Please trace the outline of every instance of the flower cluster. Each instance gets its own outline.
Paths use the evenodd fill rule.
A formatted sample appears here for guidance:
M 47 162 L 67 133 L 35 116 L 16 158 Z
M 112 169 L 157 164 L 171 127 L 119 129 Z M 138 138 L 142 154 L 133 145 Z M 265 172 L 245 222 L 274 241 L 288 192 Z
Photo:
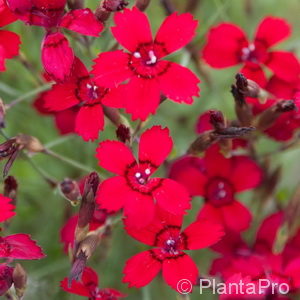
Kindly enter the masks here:
M 83 296 L 90 300 L 117 300 L 128 296 L 114 288 L 100 288 L 97 263 L 108 259 L 114 233 L 120 231 L 127 243 L 132 242 L 131 256 L 123 261 L 123 278 L 114 270 L 114 277 L 131 288 L 142 288 L 154 280 L 161 271 L 165 283 L 177 293 L 182 292 L 177 285 L 184 279 L 191 284 L 190 293 L 206 275 L 205 267 L 199 273 L 199 256 L 192 254 L 203 248 L 216 252 L 219 256 L 209 261 L 207 274 L 227 286 L 233 283 L 251 283 L 257 286 L 260 279 L 288 285 L 289 294 L 283 297 L 278 290 L 264 289 L 262 294 L 256 293 L 251 299 L 289 299 L 300 292 L 300 269 L 299 186 L 294 195 L 276 194 L 280 181 L 281 166 L 272 157 L 299 144 L 300 112 L 300 62 L 293 51 L 277 50 L 277 45 L 291 35 L 291 26 L 282 18 L 269 16 L 262 19 L 251 42 L 240 27 L 231 23 L 222 23 L 209 28 L 203 48 L 196 38 L 198 22 L 195 17 L 196 1 L 190 1 L 182 14 L 168 1 L 161 1 L 167 15 L 153 36 L 149 17 L 144 11 L 151 2 L 136 0 L 132 8 L 126 8 L 129 3 L 123 0 L 102 0 L 94 11 L 85 7 L 85 0 L 0 0 L 0 27 L 18 21 L 34 32 L 34 26 L 41 27 L 44 34 L 40 53 L 43 69 L 34 74 L 35 67 L 19 49 L 23 36 L 10 31 L 0 29 L 0 71 L 5 71 L 5 60 L 15 57 L 29 70 L 37 84 L 41 84 L 34 94 L 32 105 L 40 114 L 53 116 L 60 135 L 75 134 L 79 136 L 80 150 L 66 137 L 44 144 L 37 138 L 26 133 L 16 133 L 11 138 L 4 132 L 6 112 L 28 97 L 20 97 L 11 102 L 0 101 L 0 133 L 6 140 L 0 144 L 0 160 L 7 159 L 3 172 L 5 178 L 19 157 L 25 158 L 49 186 L 67 200 L 64 207 L 64 224 L 60 229 L 61 252 L 68 256 L 71 264 L 68 276 L 59 274 L 61 291 Z M 3 225 L 0 243 L 0 293 L 10 299 L 22 299 L 25 293 L 27 273 L 15 260 L 32 260 L 45 258 L 42 248 L 26 233 L 6 234 L 18 207 L 16 199 L 17 181 L 10 175 L 4 182 L 4 192 L 0 196 L 0 221 Z M 194 133 L 185 128 L 185 143 L 177 143 L 177 131 L 182 132 L 169 121 L 178 104 L 192 105 L 199 96 L 200 78 L 188 67 L 190 61 L 209 88 L 215 88 L 207 66 L 218 69 L 239 65 L 241 69 L 238 74 L 232 74 L 231 92 L 234 111 L 229 120 L 218 106 L 205 112 L 196 110 L 197 119 Z M 85 172 L 81 173 L 69 172 L 63 180 L 54 178 L 32 161 L 37 154 L 61 161 Z M 95 165 L 91 167 L 54 152 L 50 147 L 68 141 L 73 151 L 85 156 L 84 147 L 92 147 Z M 162 103 L 168 99 L 174 102 L 168 104 L 169 114 L 150 120 L 153 115 L 160 115 Z M 248 295 L 236 293 L 219 299 L 249 299 Z M 257 231 L 255 241 L 251 243 L 243 236 Z M 101 284 L 110 278 L 103 269 Z M 182 117 L 176 122 L 184 125 L 188 118 Z M 133 240 L 145 245 L 135 249 Z M 287 205 L 277 201 L 281 197 L 286 199 Z M 111 133 L 111 127 L 115 127 L 116 140 Z M 175 54 L 179 49 L 183 54 L 181 59 Z M 269 143 L 266 151 L 262 151 L 263 143 Z M 110 26 L 111 15 L 114 24 Z M 97 141 L 101 132 L 101 141 Z

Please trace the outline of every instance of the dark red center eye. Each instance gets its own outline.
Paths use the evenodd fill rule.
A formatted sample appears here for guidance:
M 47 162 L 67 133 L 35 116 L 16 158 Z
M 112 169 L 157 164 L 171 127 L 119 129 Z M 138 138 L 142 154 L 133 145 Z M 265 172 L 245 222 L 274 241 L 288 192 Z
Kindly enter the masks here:
M 264 63 L 267 58 L 267 52 L 266 48 L 263 44 L 258 41 L 256 41 L 255 44 L 253 43 L 246 46 L 241 49 L 241 55 L 240 53 L 241 61 L 246 62 L 250 62 L 255 64 Z
M 206 200 L 210 202 L 212 205 L 216 206 L 220 206 L 225 205 L 231 203 L 234 199 L 234 191 L 233 187 L 229 181 L 227 180 L 228 179 L 215 177 L 211 179 L 208 183 L 206 187 Z

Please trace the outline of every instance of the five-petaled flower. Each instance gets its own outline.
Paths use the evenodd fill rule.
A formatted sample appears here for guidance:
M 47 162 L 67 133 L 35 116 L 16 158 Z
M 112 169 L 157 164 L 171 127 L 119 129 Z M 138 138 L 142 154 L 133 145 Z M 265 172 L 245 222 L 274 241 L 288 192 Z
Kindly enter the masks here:
M 104 124 L 103 104 L 110 106 L 115 106 L 115 103 L 120 100 L 114 96 L 115 89 L 111 89 L 99 86 L 94 83 L 89 73 L 83 63 L 77 58 L 75 58 L 73 69 L 70 79 L 64 83 L 58 83 L 53 86 L 51 90 L 46 92 L 43 97 L 44 106 L 51 111 L 65 111 L 71 108 L 78 109 L 75 120 L 75 132 L 82 137 L 85 141 L 98 139 L 99 130 L 103 130 Z
M 117 300 L 122 297 L 125 297 L 125 295 L 116 290 L 107 288 L 101 289 L 98 287 L 99 283 L 98 275 L 92 268 L 86 267 L 83 272 L 81 281 L 72 281 L 71 287 L 68 284 L 68 277 L 61 281 L 61 286 L 64 291 L 74 294 L 82 296 L 88 297 L 89 300 Z
M 117 211 L 124 207 L 124 213 L 131 225 L 138 227 L 142 227 L 147 225 L 153 220 L 155 209 L 155 202 L 162 208 L 176 215 L 181 215 L 185 214 L 185 210 L 190 208 L 190 198 L 185 188 L 174 180 L 161 178 L 151 178 L 151 176 L 163 162 L 171 151 L 173 143 L 167 128 L 163 129 L 159 126 L 154 126 L 146 131 L 140 136 L 138 162 L 134 157 L 130 149 L 124 144 L 118 141 L 105 141 L 100 143 L 97 149 L 97 156 L 100 166 L 118 175 L 114 177 L 104 180 L 99 187 L 96 199 L 101 208 L 107 209 L 109 211 Z
M 154 40 L 153 40 L 149 22 L 146 15 L 134 7 L 132 10 L 126 9 L 123 12 L 115 13 L 115 20 L 116 26 L 112 28 L 112 33 L 119 43 L 129 51 L 129 53 L 119 50 L 101 53 L 95 62 L 92 73 L 95 75 L 95 82 L 100 85 L 112 88 L 129 79 L 129 83 L 119 86 L 118 90 L 119 94 L 119 98 L 123 99 L 122 108 L 132 115 L 133 120 L 138 119 L 145 120 L 150 113 L 154 113 L 159 105 L 161 93 L 175 102 L 191 104 L 193 101 L 192 97 L 200 95 L 198 86 L 199 80 L 189 69 L 172 62 L 161 59 L 170 54 L 183 47 L 193 39 L 198 22 L 194 20 L 191 14 L 187 13 L 179 15 L 175 13 L 166 18 L 158 31 Z
M 64 9 L 67 1 L 65 0 L 41 0 L 37 1 L 25 0 L 6 0 L 9 8 L 19 19 L 30 25 L 43 26 L 46 31 L 46 35 L 42 44 L 42 50 L 41 54 L 44 67 L 47 73 L 56 81 L 64 81 L 70 74 L 74 59 L 74 55 L 73 51 L 70 47 L 67 38 L 59 31 L 62 27 L 84 35 L 93 36 L 97 37 L 103 29 L 103 24 L 98 21 L 92 11 L 88 8 L 82 9 L 76 9 L 65 13 Z
M 125 275 L 122 281 L 130 284 L 129 286 L 138 288 L 147 285 L 162 269 L 162 274 L 164 279 L 173 289 L 177 289 L 178 282 L 183 279 L 189 280 L 192 284 L 196 284 L 198 276 L 198 269 L 194 261 L 182 250 L 196 250 L 208 247 L 220 240 L 224 233 L 220 224 L 214 222 L 209 220 L 201 219 L 189 225 L 186 229 L 182 231 L 183 216 L 175 216 L 158 209 L 153 222 L 146 227 L 141 229 L 137 229 L 127 225 L 125 220 L 126 229 L 128 234 L 137 240 L 147 245 L 155 247 L 154 249 L 149 250 L 139 253 L 128 260 L 123 272 Z
M 204 158 L 200 158 L 191 156 L 187 156 L 179 159 L 172 164 L 170 171 L 170 178 L 174 179 L 186 186 L 192 196 L 199 195 L 205 197 L 205 203 L 199 213 L 199 217 L 203 217 L 221 222 L 227 228 L 232 230 L 241 231 L 248 228 L 251 220 L 251 213 L 245 206 L 235 199 L 235 194 L 249 189 L 254 188 L 260 184 L 262 177 L 262 171 L 256 163 L 248 157 L 240 155 L 229 158 L 225 158 L 219 151 L 218 145 L 214 145 L 206 151 Z
M 259 25 L 253 42 L 249 42 L 244 32 L 236 25 L 229 23 L 222 23 L 210 30 L 208 34 L 208 39 L 203 51 L 203 58 L 209 65 L 215 68 L 224 68 L 236 65 L 242 63 L 243 67 L 241 71 L 247 78 L 251 79 L 264 86 L 266 82 L 266 77 L 261 66 L 266 66 L 275 74 L 282 79 L 286 81 L 292 81 L 297 79 L 300 73 L 300 65 L 295 55 L 290 52 L 269 49 L 290 35 L 291 29 L 285 20 L 275 17 L 265 17 Z
M 38 259 L 45 257 L 43 253 L 41 248 L 37 245 L 35 241 L 31 239 L 29 235 L 25 234 L 14 234 L 4 237 L 0 237 L 0 258 L 19 259 L 25 259 L 29 260 Z
M 0 72 L 5 70 L 5 59 L 9 59 L 14 57 L 14 56 L 18 55 L 19 51 L 19 46 L 21 42 L 19 36 L 15 33 L 5 30 L 0 30 Z M 5 26 L 15 21 L 17 19 L 16 18 L 9 9 L 6 4 L 5 0 L 0 0 L 0 27 Z

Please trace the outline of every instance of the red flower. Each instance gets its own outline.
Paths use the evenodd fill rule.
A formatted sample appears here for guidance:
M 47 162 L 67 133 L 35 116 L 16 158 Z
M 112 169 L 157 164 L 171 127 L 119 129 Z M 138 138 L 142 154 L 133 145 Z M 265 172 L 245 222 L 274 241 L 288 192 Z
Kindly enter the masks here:
M 118 88 L 119 96 L 123 101 L 123 106 L 127 112 L 131 114 L 133 120 L 138 119 L 145 120 L 150 113 L 154 113 L 159 105 L 160 101 L 160 92 L 175 102 L 191 104 L 193 101 L 192 96 L 198 96 L 199 92 L 198 84 L 199 80 L 190 70 L 175 63 L 161 59 L 181 48 L 191 41 L 194 36 L 198 22 L 193 19 L 192 15 L 187 13 L 180 15 L 175 13 L 165 19 L 153 41 L 149 22 L 146 15 L 134 7 L 132 10 L 126 9 L 124 11 L 115 14 L 115 20 L 116 26 L 112 28 L 112 33 L 119 43 L 129 51 L 129 53 L 118 50 L 109 52 L 101 53 L 97 59 L 92 72 L 95 76 L 96 83 L 111 88 L 129 79 L 128 84 L 122 85 Z
M 243 31 L 236 25 L 228 23 L 223 23 L 213 28 L 209 31 L 207 43 L 203 50 L 203 57 L 208 64 L 215 68 L 224 68 L 236 65 L 242 63 L 243 67 L 241 71 L 247 78 L 254 80 L 262 86 L 266 84 L 266 78 L 261 66 L 266 66 L 275 74 L 282 79 L 286 81 L 296 80 L 300 72 L 300 66 L 298 61 L 293 53 L 284 51 L 271 50 L 269 49 L 290 35 L 291 29 L 284 19 L 273 17 L 265 17 L 259 25 L 253 42 L 249 42 Z
M 82 296 L 88 297 L 89 300 L 117 300 L 122 297 L 126 296 L 116 290 L 112 289 L 102 289 L 98 288 L 98 276 L 96 272 L 92 268 L 86 267 L 83 272 L 82 278 L 80 282 L 76 281 L 72 281 L 71 287 L 69 287 L 68 282 L 68 278 L 64 278 L 61 282 L 61 286 L 64 291 L 74 294 Z
M 13 268 L 4 263 L 0 264 L 0 296 L 2 296 L 8 291 L 11 286 L 13 282 L 13 276 L 12 278 L 13 272 Z
M 11 205 L 12 199 L 9 198 L 4 196 L 5 195 L 0 194 L 0 222 L 1 222 L 5 221 L 9 219 L 15 215 L 15 212 L 13 211 L 15 208 L 15 207 L 12 203 Z
M 41 248 L 36 244 L 36 242 L 31 239 L 29 235 L 25 234 L 15 234 L 4 237 L 0 237 L 0 258 L 19 259 L 26 259 L 30 260 L 35 259 L 40 259 L 46 256 L 43 253 Z
M 19 51 L 19 47 L 21 42 L 19 36 L 16 34 L 12 32 L 5 30 L 0 30 L 0 72 L 5 70 L 5 59 L 9 59 L 14 57 L 18 55 Z M 5 26 L 15 21 L 16 19 L 7 6 L 5 1 L 4 0 L 0 0 L 0 27 Z
M 246 156 L 234 156 L 228 159 L 221 155 L 217 146 L 213 146 L 207 150 L 204 159 L 188 156 L 177 160 L 172 166 L 170 172 L 170 177 L 181 183 L 187 188 L 191 195 L 199 195 L 205 197 L 205 203 L 199 213 L 199 217 L 203 217 L 216 220 L 224 224 L 224 226 L 231 230 L 240 231 L 247 229 L 251 220 L 251 213 L 246 207 L 235 199 L 235 195 L 239 192 L 254 188 L 260 183 L 262 176 L 262 172 L 256 163 Z
M 41 26 L 45 28 L 47 32 L 42 45 L 42 61 L 45 69 L 48 74 L 58 81 L 64 81 L 70 74 L 74 59 L 74 55 L 73 51 L 70 47 L 68 41 L 63 34 L 58 31 L 63 27 L 84 35 L 95 36 L 97 37 L 103 29 L 103 24 L 98 21 L 90 9 L 77 9 L 64 13 L 64 8 L 67 0 L 40 0 L 32 2 L 31 0 L 6 0 L 9 7 L 14 13 L 16 16 L 27 24 Z
M 110 89 L 95 85 L 86 68 L 82 62 L 76 57 L 74 64 L 72 74 L 71 72 L 72 77 L 67 82 L 55 84 L 50 91 L 47 92 L 44 96 L 44 106 L 51 111 L 64 111 L 68 109 L 73 108 L 78 110 L 75 121 L 75 132 L 82 137 L 85 141 L 98 139 L 99 130 L 103 130 L 104 124 L 104 120 L 103 105 L 114 106 L 116 99 L 114 95 L 115 89 Z
M 124 207 L 124 213 L 132 225 L 140 227 L 144 226 L 150 223 L 154 216 L 155 205 L 154 200 L 162 208 L 176 215 L 183 215 L 185 210 L 190 208 L 190 198 L 185 188 L 178 183 L 170 179 L 154 178 L 149 177 L 158 169 L 170 152 L 172 148 L 172 140 L 169 135 L 169 131 L 167 128 L 163 129 L 159 126 L 154 126 L 142 133 L 139 144 L 139 152 L 138 161 L 136 161 L 130 149 L 123 143 L 116 141 L 105 141 L 99 144 L 96 155 L 99 161 L 100 166 L 118 175 L 103 181 L 98 189 L 96 201 L 99 203 L 100 207 L 112 211 L 117 211 Z
M 128 260 L 123 272 L 125 275 L 122 282 L 129 283 L 129 287 L 141 287 L 150 283 L 161 269 L 164 280 L 174 289 L 177 289 L 178 282 L 183 279 L 188 280 L 195 285 L 198 277 L 198 269 L 194 261 L 182 250 L 196 250 L 205 248 L 217 242 L 224 234 L 220 225 L 204 219 L 195 222 L 189 225 L 183 232 L 181 228 L 183 219 L 182 216 L 175 216 L 161 210 L 157 210 L 156 217 L 153 222 L 143 229 L 137 229 L 130 226 L 126 226 L 127 233 L 137 240 L 145 244 L 156 248 L 139 253 Z

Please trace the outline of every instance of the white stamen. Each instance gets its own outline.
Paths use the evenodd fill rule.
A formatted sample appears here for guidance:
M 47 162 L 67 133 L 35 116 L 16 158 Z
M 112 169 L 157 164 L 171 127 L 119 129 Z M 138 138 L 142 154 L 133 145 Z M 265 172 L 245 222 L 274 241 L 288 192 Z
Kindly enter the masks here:
M 254 51 L 255 49 L 255 45 L 254 44 L 250 44 L 248 47 L 250 51 Z
M 142 174 L 139 172 L 138 171 L 135 175 L 136 178 L 140 178 Z
M 136 58 L 141 58 L 141 54 L 138 52 L 134 52 L 133 56 Z
M 218 194 L 219 198 L 224 198 L 227 194 L 225 190 L 220 190 Z
M 150 169 L 148 167 L 145 171 L 145 174 L 148 175 L 151 173 Z
M 92 88 L 92 85 L 90 84 L 88 82 L 86 86 L 88 89 Z
M 145 63 L 148 65 L 155 64 L 157 62 L 157 58 L 154 53 L 154 51 L 150 50 L 148 53 L 150 60 Z
M 223 184 L 225 183 L 222 182 L 218 183 L 218 187 L 219 189 L 223 189 L 225 185 Z

